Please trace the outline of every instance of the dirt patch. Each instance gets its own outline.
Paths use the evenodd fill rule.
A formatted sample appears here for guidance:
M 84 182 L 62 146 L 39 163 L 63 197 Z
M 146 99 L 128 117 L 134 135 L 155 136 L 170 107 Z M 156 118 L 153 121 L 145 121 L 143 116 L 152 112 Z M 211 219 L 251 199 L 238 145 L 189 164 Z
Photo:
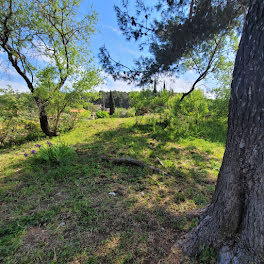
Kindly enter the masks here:
M 26 233 L 22 241 L 23 243 L 23 244 L 20 250 L 24 251 L 22 250 L 28 251 L 30 250 L 40 243 L 48 243 L 50 238 L 50 236 L 48 233 L 48 231 L 43 228 L 39 227 L 31 227 L 26 230 Z

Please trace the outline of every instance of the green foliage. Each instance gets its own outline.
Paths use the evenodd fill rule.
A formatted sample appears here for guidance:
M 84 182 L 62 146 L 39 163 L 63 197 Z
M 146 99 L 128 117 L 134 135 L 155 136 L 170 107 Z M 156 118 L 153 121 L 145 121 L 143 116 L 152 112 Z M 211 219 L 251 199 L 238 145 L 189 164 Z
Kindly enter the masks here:
M 15 126 L 19 123 L 20 119 L 18 112 L 22 105 L 20 100 L 17 100 L 15 91 L 13 90 L 9 87 L 9 88 L 0 90 L 1 95 L 0 98 L 0 104 L 1 108 L 0 117 L 0 144 L 3 144 L 6 139 L 8 135 L 8 134 L 13 132 Z
M 84 112 L 74 112 L 68 111 L 71 109 L 67 109 L 69 110 L 63 114 L 62 114 L 60 122 L 60 128 L 59 130 L 61 133 L 66 132 L 72 129 L 73 129 L 76 124 L 76 123 L 85 121 L 89 120 L 91 116 L 91 112 L 87 110 L 84 110 Z M 81 110 L 83 110 L 82 108 Z
M 96 112 L 96 117 L 99 118 L 109 118 L 109 113 L 105 111 L 99 110 L 100 111 Z
M 159 92 L 155 97 L 150 90 L 142 90 L 144 91 L 131 93 L 131 101 L 135 108 L 137 114 L 143 114 L 143 110 L 147 109 L 145 112 L 154 114 L 143 122 L 149 123 L 143 126 L 148 126 L 148 132 L 152 132 L 152 136 L 155 138 L 179 139 L 180 138 L 197 137 L 206 138 L 209 140 L 214 141 L 225 142 L 227 127 L 227 116 L 219 116 L 217 113 L 217 109 L 218 100 L 214 99 L 208 99 L 201 90 L 196 90 L 194 91 L 182 101 L 180 101 L 182 95 L 178 94 L 174 95 L 166 91 Z
M 115 114 L 114 112 L 113 117 L 117 118 L 121 118 L 134 117 L 135 115 L 135 110 L 133 109 L 117 108 L 116 107 Z
M 65 164 L 69 162 L 73 159 L 76 154 L 73 148 L 65 143 L 55 144 L 57 145 L 50 144 L 48 143 L 49 146 L 45 147 L 40 147 L 39 152 L 38 150 L 36 154 L 34 154 L 33 159 L 34 160 L 41 163 L 45 163 L 53 165 L 58 165 Z
M 201 90 L 197 90 L 185 98 L 181 103 L 180 100 L 180 96 L 176 96 L 169 101 L 169 102 L 172 113 L 170 116 L 170 123 L 168 129 L 169 133 L 174 135 L 172 137 L 178 138 L 191 137 L 189 136 L 206 138 L 212 141 L 216 141 L 225 142 L 226 133 L 227 129 L 227 117 L 222 119 L 215 117 L 214 107 L 217 102 L 211 99 L 207 99 Z
M 25 121 L 25 129 L 31 132 L 37 131 L 39 127 L 39 124 L 37 122 L 31 121 Z
M 92 112 L 96 112 L 98 109 L 98 107 L 92 103 L 90 102 L 86 102 L 86 104 L 84 108 L 89 111 Z
M 151 112 L 150 103 L 151 101 L 154 97 L 153 92 L 149 89 L 145 89 L 139 92 L 131 92 L 130 95 L 131 102 L 131 106 L 135 108 L 135 113 L 138 117 L 138 115 L 143 115 L 147 113 Z
M 154 113 L 163 114 L 167 117 L 168 113 L 167 108 L 168 110 L 168 101 L 170 97 L 170 93 L 165 90 L 158 92 L 153 93 L 150 89 L 146 89 L 139 92 L 131 92 L 130 95 L 131 101 L 131 105 L 135 108 L 136 114 L 137 115 L 143 115 L 147 113 Z
M 23 141 L 35 139 L 41 136 L 39 123 L 34 120 L 34 108 L 32 108 L 32 98 L 27 94 L 20 94 L 12 89 L 10 86 L 5 89 L 0 89 L 0 105 L 1 109 L 0 116 L 0 147 L 9 144 L 16 144 Z
M 78 121 L 80 121 L 80 122 L 89 120 L 91 117 L 91 111 L 87 110 L 86 110 L 83 112 L 78 113 Z
M 170 112 L 169 105 L 169 101 L 172 96 L 168 91 L 164 90 L 163 90 L 157 94 L 158 95 L 154 97 L 150 103 L 150 107 L 152 108 L 152 112 L 159 115 L 160 122 L 167 123 L 169 118 Z
M 218 141 L 225 142 L 225 138 L 227 129 L 227 116 L 224 118 L 216 118 L 215 115 L 214 108 L 218 101 L 207 99 L 201 90 L 197 90 L 185 98 L 181 103 L 180 100 L 180 96 L 174 97 L 170 102 L 173 114 L 170 120 L 170 131 L 177 137 L 189 137 L 189 136 L 206 138 L 213 141 Z
M 196 217 L 192 219 L 190 224 L 189 227 L 191 229 L 197 226 L 199 222 L 199 219 L 200 218 Z
M 1 1 L 0 15 L 3 19 L 0 23 L 0 41 L 1 51 L 6 53 L 11 64 L 26 82 L 30 91 L 34 97 L 35 102 L 41 113 L 42 117 L 51 117 L 52 122 L 48 127 L 46 122 L 41 117 L 43 131 L 49 136 L 56 135 L 59 127 L 62 114 L 68 110 L 71 106 L 84 105 L 84 97 L 91 88 L 97 85 L 101 82 L 98 69 L 93 66 L 89 48 L 90 37 L 94 34 L 97 17 L 96 13 L 92 11 L 89 15 L 83 16 L 78 13 L 78 9 L 81 1 L 77 0 L 37 1 L 13 0 L 15 1 Z M 35 57 L 43 58 L 41 65 Z
M 215 117 L 221 119 L 221 118 L 225 118 L 226 119 L 228 115 L 228 109 L 231 91 L 231 89 L 232 75 L 234 66 L 234 62 L 230 61 L 230 62 L 224 65 L 221 72 L 220 70 L 214 77 L 217 82 L 217 87 L 212 91 L 215 96 L 215 98 L 214 102 L 211 106 L 212 112 L 213 112 Z
M 49 67 L 51 68 L 46 68 L 38 73 L 39 85 L 35 90 L 35 94 L 43 100 L 49 98 L 46 109 L 48 113 L 52 120 L 50 124 L 54 131 L 57 131 L 60 124 L 62 127 L 64 122 L 69 129 L 73 127 L 77 117 L 74 115 L 68 116 L 71 122 L 71 126 L 67 125 L 68 121 L 67 119 L 63 121 L 63 113 L 69 113 L 70 109 L 75 107 L 82 108 L 86 105 L 86 101 L 89 100 L 89 97 L 94 97 L 88 91 L 93 87 L 97 85 L 101 82 L 101 79 L 99 78 L 97 70 L 93 69 L 87 70 L 84 74 L 84 72 L 79 75 L 83 75 L 82 78 L 71 86 L 64 85 L 63 91 L 56 89 L 56 81 L 59 77 L 59 74 L 54 67 Z M 63 130 L 65 131 L 65 127 Z
M 205 118 L 209 111 L 208 108 L 208 103 L 206 98 L 204 94 L 201 90 L 197 90 L 195 91 L 194 91 L 181 102 L 179 100 L 179 96 L 176 96 L 175 99 L 173 107 L 173 112 L 176 117 L 177 117 L 183 116 L 193 120 L 192 121 L 197 124 L 197 123 Z
M 182 63 L 186 57 L 191 57 L 192 52 L 198 49 L 197 56 L 200 51 L 204 53 L 204 61 L 206 61 L 211 52 L 208 52 L 208 42 L 211 46 L 215 44 L 214 40 L 232 29 L 242 28 L 242 22 L 241 18 L 248 8 L 249 1 L 234 0 L 231 5 L 229 1 L 208 1 L 205 5 L 205 1 L 186 1 L 179 0 L 175 1 L 152 1 L 148 2 L 144 1 L 127 1 L 121 3 L 120 7 L 115 6 L 116 13 L 120 30 L 125 35 L 127 40 L 135 40 L 139 42 L 140 49 L 146 48 L 152 54 L 149 56 L 142 56 L 135 60 L 135 64 L 134 68 L 127 68 L 120 62 L 117 63 L 111 56 L 105 46 L 100 49 L 100 60 L 105 71 L 111 74 L 114 78 L 133 81 L 141 85 L 149 83 L 154 76 L 166 71 L 174 74 L 182 68 Z M 200 26 L 195 30 L 190 33 L 190 28 L 194 28 Z M 206 65 L 212 66 L 213 61 Z M 198 69 L 203 78 L 202 70 Z M 146 28 L 145 22 L 148 22 L 148 27 Z M 221 8 L 218 7 L 221 2 Z M 204 15 L 208 13 L 209 11 L 210 15 Z M 199 57 L 203 60 L 203 56 Z
M 229 64 L 233 67 L 235 58 L 234 54 L 237 52 L 239 36 L 237 34 L 233 29 L 228 31 L 223 33 L 224 34 L 217 35 L 212 39 L 204 42 L 196 46 L 186 54 L 181 67 L 183 72 L 190 70 L 194 71 L 199 75 L 198 82 L 195 83 L 195 85 L 202 80 L 210 77 L 216 78 L 224 73 L 226 74 L 226 70 Z
M 130 102 L 129 92 L 117 91 L 111 91 L 112 94 L 115 100 L 115 107 L 120 108 L 124 108 L 129 109 L 127 108 L 131 107 Z M 91 100 L 94 104 L 101 105 L 103 104 L 106 108 L 110 108 L 110 92 L 101 91 L 99 92 L 100 96 L 100 97 L 96 99 Z

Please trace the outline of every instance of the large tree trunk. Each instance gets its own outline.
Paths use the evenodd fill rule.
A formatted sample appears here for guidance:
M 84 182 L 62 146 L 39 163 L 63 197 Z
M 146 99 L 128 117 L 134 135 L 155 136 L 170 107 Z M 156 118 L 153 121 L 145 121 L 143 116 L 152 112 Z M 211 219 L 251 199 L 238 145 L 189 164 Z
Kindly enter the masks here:
M 57 135 L 56 130 L 55 132 L 51 131 L 49 126 L 48 117 L 45 107 L 45 105 L 37 99 L 35 98 L 39 111 L 39 115 L 40 125 L 42 130 L 47 136 L 52 137 Z
M 251 0 L 243 31 L 234 69 L 229 109 L 228 130 L 226 148 L 215 191 L 211 204 L 198 226 L 186 235 L 178 244 L 188 255 L 200 254 L 201 246 L 215 247 L 219 252 L 218 263 L 224 264 L 233 263 L 241 264 L 258 263 L 264 263 L 264 0 Z

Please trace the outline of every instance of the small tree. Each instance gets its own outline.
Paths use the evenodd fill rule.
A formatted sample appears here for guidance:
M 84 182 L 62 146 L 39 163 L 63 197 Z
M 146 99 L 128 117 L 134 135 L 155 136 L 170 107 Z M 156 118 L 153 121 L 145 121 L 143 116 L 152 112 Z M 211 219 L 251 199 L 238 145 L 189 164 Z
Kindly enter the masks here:
M 154 81 L 153 94 L 156 95 L 157 93 L 157 83 L 156 78 Z
M 110 91 L 109 102 L 110 107 L 110 111 L 109 114 L 112 115 L 115 113 L 115 104 L 113 96 L 112 91 Z
M 143 115 L 147 113 L 151 112 L 151 102 L 154 96 L 153 93 L 153 91 L 149 89 L 148 89 L 138 92 L 134 91 L 130 93 L 131 102 L 131 106 L 135 108 L 135 115 L 138 116 Z
M 91 35 L 95 30 L 95 23 L 97 18 L 94 12 L 80 19 L 77 15 L 77 11 L 80 1 L 76 0 L 4 0 L 0 2 L 0 51 L 6 53 L 9 61 L 16 71 L 25 81 L 34 99 L 39 111 L 39 117 L 41 129 L 47 136 L 56 136 L 61 114 L 70 103 L 72 99 L 77 97 L 82 93 L 99 83 L 98 72 L 90 66 L 92 61 L 89 55 L 88 44 Z M 56 114 L 56 123 L 52 130 L 49 123 L 49 113 L 52 108 Z

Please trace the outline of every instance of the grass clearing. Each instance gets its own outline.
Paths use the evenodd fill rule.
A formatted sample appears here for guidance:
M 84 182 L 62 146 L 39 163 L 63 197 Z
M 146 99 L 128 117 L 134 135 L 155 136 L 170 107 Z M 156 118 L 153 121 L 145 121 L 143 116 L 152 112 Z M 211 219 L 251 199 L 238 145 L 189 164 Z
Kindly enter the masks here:
M 1 203 L 0 216 L 0 262 L 7 263 L 115 263 L 170 263 L 169 255 L 171 247 L 179 236 L 197 224 L 199 219 L 187 217 L 190 211 L 204 206 L 209 202 L 213 192 L 224 149 L 223 145 L 196 138 L 172 142 L 167 139 L 153 139 L 149 132 L 135 125 L 135 118 L 111 118 L 80 123 L 73 131 L 51 140 L 53 144 L 64 143 L 74 147 L 77 154 L 70 162 L 59 166 L 34 163 L 30 157 L 24 157 L 23 151 L 30 153 L 36 143 L 45 145 L 47 141 L 29 142 L 21 146 L 0 150 L 1 169 L 0 174 L 0 199 Z M 168 176 L 155 174 L 148 170 L 132 166 L 119 166 L 100 160 L 103 155 L 114 157 L 132 157 L 170 172 Z M 185 263 L 195 263 L 194 260 L 188 260 L 179 255 L 174 257 Z M 157 162 L 157 157 L 163 162 L 164 168 Z M 116 195 L 109 195 L 112 191 Z

